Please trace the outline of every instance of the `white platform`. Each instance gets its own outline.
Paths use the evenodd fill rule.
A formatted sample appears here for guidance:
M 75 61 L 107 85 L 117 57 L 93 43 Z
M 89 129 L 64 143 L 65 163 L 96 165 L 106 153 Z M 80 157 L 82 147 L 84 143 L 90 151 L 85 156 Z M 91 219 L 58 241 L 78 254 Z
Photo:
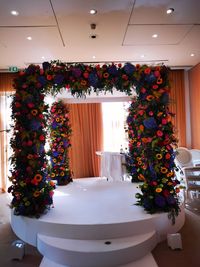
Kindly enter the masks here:
M 126 266 L 126 264 L 135 264 L 146 260 L 146 255 L 152 257 L 150 253 L 159 241 L 166 239 L 167 234 L 175 233 L 183 226 L 185 217 L 184 208 L 176 219 L 176 224 L 172 225 L 167 213 L 156 214 L 152 215 L 146 213 L 142 207 L 134 205 L 136 201 L 134 196 L 138 189 L 136 184 L 126 181 L 109 182 L 104 179 L 98 178 L 78 179 L 66 186 L 60 186 L 55 190 L 54 201 L 54 208 L 38 219 L 11 215 L 11 223 L 12 227 L 17 236 L 27 243 L 37 247 L 44 257 L 40 267 L 48 267 L 52 266 L 59 267 L 105 267 Z M 144 266 L 146 265 L 130 265 L 130 267 Z M 157 265 L 153 259 L 152 267 Z M 111 244 L 104 244 L 108 240 Z

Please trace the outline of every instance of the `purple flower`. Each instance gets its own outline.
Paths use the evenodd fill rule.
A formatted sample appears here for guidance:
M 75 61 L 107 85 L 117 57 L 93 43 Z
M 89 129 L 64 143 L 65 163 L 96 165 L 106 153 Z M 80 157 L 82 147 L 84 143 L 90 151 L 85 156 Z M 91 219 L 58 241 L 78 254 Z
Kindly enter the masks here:
M 167 198 L 167 203 L 170 205 L 174 205 L 176 203 L 176 199 L 171 195 L 170 194 Z
M 59 84 L 58 85 L 63 83 L 64 79 L 64 76 L 60 74 L 57 74 L 54 78 L 54 80 L 55 84 Z
M 163 208 L 166 204 L 165 198 L 163 196 L 159 195 L 158 194 L 155 198 L 155 203 L 158 207 Z
M 79 78 L 81 76 L 82 72 L 80 68 L 74 68 L 72 71 L 73 75 L 77 78 Z

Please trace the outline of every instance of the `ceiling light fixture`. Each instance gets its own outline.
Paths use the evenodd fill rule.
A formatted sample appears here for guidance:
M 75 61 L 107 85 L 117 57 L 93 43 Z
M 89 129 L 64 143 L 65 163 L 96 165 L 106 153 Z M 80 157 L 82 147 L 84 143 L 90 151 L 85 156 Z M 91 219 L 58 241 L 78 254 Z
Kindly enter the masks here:
M 144 58 L 146 56 L 143 54 L 139 57 Z
M 92 15 L 95 15 L 97 12 L 97 10 L 93 9 L 92 9 L 88 12 Z
M 166 12 L 168 14 L 172 14 L 174 12 L 174 8 L 168 8 Z
M 94 59 L 97 57 L 94 55 L 91 57 Z
M 32 37 L 30 36 L 29 35 L 26 39 L 30 41 L 31 39 L 32 41 Z
M 18 16 L 19 14 L 19 12 L 15 10 L 12 10 L 10 13 L 14 16 Z
M 45 57 L 43 56 L 40 58 L 45 59 Z
M 193 53 L 191 53 L 190 56 L 193 57 L 196 55 Z
M 153 33 L 152 38 L 157 38 L 158 36 L 158 34 L 154 34 Z

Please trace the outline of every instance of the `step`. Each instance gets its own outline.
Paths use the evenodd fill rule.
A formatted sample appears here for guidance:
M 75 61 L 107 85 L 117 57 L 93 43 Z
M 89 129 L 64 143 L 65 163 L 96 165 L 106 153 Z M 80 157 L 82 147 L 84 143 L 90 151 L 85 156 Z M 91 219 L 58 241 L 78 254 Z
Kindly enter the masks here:
M 155 230 L 145 234 L 135 235 L 130 237 L 110 239 L 108 240 L 90 240 L 68 239 L 54 237 L 38 234 L 37 247 L 40 253 L 45 257 L 53 261 L 62 265 L 67 265 L 75 267 L 112 267 L 122 265 L 139 259 L 147 254 L 153 250 L 157 243 L 156 234 Z
M 129 263 L 125 265 L 117 266 L 120 267 L 147 267 L 145 266 L 152 267 L 158 267 L 158 266 L 153 257 L 151 253 L 149 253 L 142 258 L 133 262 Z M 66 265 L 62 265 L 54 262 L 50 260 L 45 257 L 44 257 L 39 267 L 71 267 L 73 266 Z M 97 266 L 92 266 L 95 267 Z

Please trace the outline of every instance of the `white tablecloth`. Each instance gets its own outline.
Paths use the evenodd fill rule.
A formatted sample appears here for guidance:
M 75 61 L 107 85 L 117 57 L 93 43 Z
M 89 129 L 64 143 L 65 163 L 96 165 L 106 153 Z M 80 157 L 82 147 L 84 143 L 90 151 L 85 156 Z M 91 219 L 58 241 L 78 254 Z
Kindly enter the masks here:
M 125 161 L 125 157 L 124 155 L 119 153 L 120 152 L 99 152 L 99 151 L 95 153 L 100 156 L 101 156 L 101 177 L 105 177 L 109 180 L 115 180 L 119 181 L 123 180 L 123 177 L 125 173 L 125 167 L 124 165 Z

